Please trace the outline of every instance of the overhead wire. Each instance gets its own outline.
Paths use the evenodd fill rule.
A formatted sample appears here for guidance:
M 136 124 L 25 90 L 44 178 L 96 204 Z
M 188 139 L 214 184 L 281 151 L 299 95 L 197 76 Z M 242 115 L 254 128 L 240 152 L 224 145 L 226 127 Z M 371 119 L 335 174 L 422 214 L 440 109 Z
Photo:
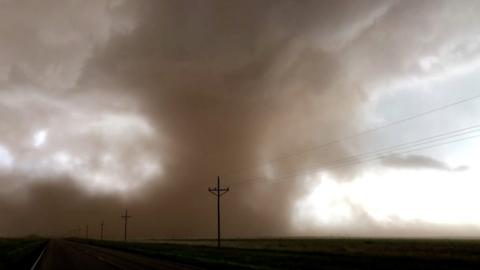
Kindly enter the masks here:
M 275 178 L 274 181 L 275 182 L 286 177 L 293 177 L 306 174 L 313 171 L 328 170 L 374 161 L 386 158 L 394 154 L 399 155 L 428 149 L 444 145 L 468 140 L 480 137 L 480 134 L 466 137 L 462 137 L 463 136 L 478 132 L 480 132 L 479 125 L 475 125 L 473 126 L 428 137 L 419 139 L 412 141 L 359 154 L 344 157 L 331 161 L 317 164 L 313 168 L 303 168 L 300 170 L 295 170 L 290 174 Z M 260 178 L 242 179 L 234 181 L 229 181 L 228 184 L 235 184 L 263 180 L 269 180 L 267 177 Z M 433 145 L 432 143 L 439 141 L 444 141 Z M 458 137 L 462 138 L 457 139 L 453 139 Z M 309 170 L 305 173 L 305 169 Z M 444 139 L 439 137 L 444 136 Z
M 326 147 L 341 143 L 345 141 L 350 140 L 384 129 L 409 121 L 429 115 L 433 113 L 437 112 L 471 101 L 475 100 L 480 98 L 480 94 L 458 100 L 454 102 L 450 103 L 437 107 L 393 121 L 386 123 L 382 125 L 336 139 L 317 145 L 292 153 L 285 155 L 279 156 L 270 160 L 253 165 L 246 166 L 235 169 L 229 170 L 220 174 L 226 176 L 231 176 L 243 170 L 248 169 L 256 168 L 268 165 L 277 162 L 285 160 L 310 152 L 326 148 Z
M 462 104 L 475 100 L 480 98 L 480 94 L 465 98 L 437 107 L 399 119 L 386 123 L 382 125 L 336 139 L 330 141 L 319 145 L 315 145 L 309 148 L 272 159 L 252 165 L 237 168 L 237 169 L 228 170 L 219 174 L 223 177 L 221 178 L 238 175 L 239 172 L 246 171 L 250 171 L 254 169 L 273 164 L 277 162 L 289 159 L 310 152 L 323 149 L 333 145 L 337 144 L 363 136 L 381 130 L 412 120 L 419 118 Z M 475 128 L 480 127 L 480 125 L 476 125 L 470 127 L 441 134 L 430 137 L 420 139 L 414 141 L 419 143 L 424 140 L 432 139 L 435 137 L 444 136 L 448 134 L 454 134 L 455 132 L 466 131 Z M 386 148 L 406 147 L 413 142 L 409 142 L 404 144 L 391 146 Z M 368 154 L 374 154 L 371 152 L 360 154 L 354 156 L 362 156 Z M 374 151 L 380 151 L 383 149 L 378 149 Z
M 369 157 L 367 156 L 382 154 L 382 152 L 394 151 L 395 150 L 397 151 L 405 148 L 409 148 L 413 146 L 419 146 L 421 145 L 456 137 L 463 135 L 467 135 L 474 132 L 480 132 L 480 125 L 474 125 L 468 127 L 447 132 L 442 133 L 427 137 L 395 145 L 391 146 L 384 147 L 371 151 L 369 151 L 364 153 L 356 154 L 334 160 L 329 162 L 347 161 L 350 159 L 355 159 Z M 317 164 L 317 166 L 321 164 Z

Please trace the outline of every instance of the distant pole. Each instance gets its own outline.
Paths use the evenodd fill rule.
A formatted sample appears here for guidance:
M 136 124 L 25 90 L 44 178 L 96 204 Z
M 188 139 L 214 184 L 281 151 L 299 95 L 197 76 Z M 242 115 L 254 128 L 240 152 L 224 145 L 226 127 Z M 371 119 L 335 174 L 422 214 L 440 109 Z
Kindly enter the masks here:
M 217 180 L 217 186 L 213 188 L 208 188 L 208 191 L 217 197 L 217 247 L 220 248 L 221 246 L 221 226 L 220 209 L 221 211 L 220 204 L 220 197 L 229 191 L 229 188 L 221 188 L 220 183 L 220 178 L 218 175 Z
M 125 219 L 124 226 L 124 241 L 128 240 L 127 239 L 127 222 L 128 218 L 131 218 L 131 216 L 128 216 L 128 211 L 126 208 L 125 213 L 125 215 L 121 216 L 121 217 Z
M 103 240 L 103 236 L 104 222 L 102 221 L 100 225 L 101 225 L 100 238 L 102 240 Z
M 86 239 L 90 238 L 89 237 L 89 228 L 87 224 L 86 226 Z

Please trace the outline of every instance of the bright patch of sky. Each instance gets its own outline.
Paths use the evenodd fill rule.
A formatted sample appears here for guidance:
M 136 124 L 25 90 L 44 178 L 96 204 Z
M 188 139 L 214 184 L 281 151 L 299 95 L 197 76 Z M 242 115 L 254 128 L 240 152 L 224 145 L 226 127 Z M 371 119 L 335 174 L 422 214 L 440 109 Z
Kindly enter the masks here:
M 448 226 L 472 225 L 480 231 L 480 198 L 478 194 L 480 187 L 480 171 L 476 168 L 480 159 L 480 137 L 423 150 L 415 153 L 436 159 L 453 167 L 466 166 L 467 170 L 460 172 L 452 172 L 420 168 L 415 169 L 374 167 L 369 163 L 364 166 L 363 173 L 346 182 L 341 182 L 326 173 L 310 178 L 315 187 L 311 193 L 298 201 L 294 217 L 294 225 L 300 231 L 305 230 L 312 226 L 318 229 L 335 228 L 357 224 L 367 217 L 371 221 L 376 224 L 391 226 L 397 223 L 418 223 Z M 409 79 L 395 87 L 379 91 L 368 107 L 370 127 L 376 127 L 461 100 L 480 95 L 480 67 L 473 62 L 453 68 L 453 72 L 439 73 L 433 77 Z M 473 126 L 480 125 L 480 98 L 475 98 L 470 101 L 359 137 L 346 143 L 352 154 L 359 154 Z M 420 67 L 426 72 L 441 64 L 438 58 L 426 57 L 419 60 Z M 452 138 L 452 140 L 480 136 L 479 131 Z
M 12 166 L 14 162 L 14 158 L 11 154 L 9 150 L 3 145 L 0 144 L 0 168 L 8 168 Z
M 45 144 L 46 140 L 47 140 L 48 132 L 45 130 L 38 130 L 34 135 L 33 141 L 33 145 L 37 148 L 38 148 Z
M 371 170 L 349 182 L 338 182 L 326 173 L 320 173 L 311 177 L 309 181 L 318 183 L 311 193 L 296 204 L 293 221 L 297 230 L 301 231 L 313 225 L 316 229 L 329 229 L 354 225 L 360 226 L 368 220 L 380 225 L 393 226 L 418 222 L 442 226 L 455 225 L 473 225 L 480 233 L 480 198 L 477 193 L 480 188 L 480 170 L 469 170 L 461 172 L 450 172 L 430 170 L 426 170 L 420 173 L 416 170 L 395 170 Z
M 4 146 L 0 145 L 0 169 L 10 168 L 19 180 L 16 185 L 27 184 L 31 181 L 62 179 L 68 178 L 77 182 L 91 192 L 124 192 L 141 186 L 150 180 L 158 176 L 161 171 L 159 156 L 154 146 L 144 150 L 140 145 L 158 138 L 156 131 L 147 118 L 132 109 L 134 101 L 128 104 L 120 104 L 123 111 L 107 110 L 111 104 L 105 102 L 101 99 L 78 99 L 69 100 L 47 95 L 42 97 L 31 91 L 25 91 L 19 96 L 17 91 L 1 94 L 5 99 L 10 101 L 9 108 L 18 115 L 23 116 L 15 121 L 17 129 L 13 131 L 18 139 L 10 142 Z M 32 122 L 36 122 L 37 130 L 30 127 Z M 20 104 L 28 104 L 28 106 L 16 106 Z
M 472 97 L 480 95 L 480 68 L 465 73 L 447 77 L 440 81 L 430 81 L 393 90 L 379 97 L 372 113 L 372 119 L 382 119 L 382 123 L 387 123 L 449 104 Z M 371 143 L 380 144 L 388 146 L 423 138 L 438 134 L 478 125 L 480 125 L 480 97 L 471 100 L 403 123 L 386 129 L 371 136 Z M 431 151 L 437 157 L 457 164 L 462 162 L 474 165 L 477 157 L 473 152 L 479 144 L 476 139 L 465 143 L 456 143 Z M 370 148 L 373 144 L 367 144 Z M 475 132 L 468 135 L 475 135 Z

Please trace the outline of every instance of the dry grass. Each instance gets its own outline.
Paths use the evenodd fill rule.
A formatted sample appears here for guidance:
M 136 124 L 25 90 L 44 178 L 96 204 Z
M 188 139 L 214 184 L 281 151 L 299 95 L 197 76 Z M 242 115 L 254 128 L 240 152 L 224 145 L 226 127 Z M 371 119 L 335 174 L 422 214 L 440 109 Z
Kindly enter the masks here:
M 223 242 L 224 248 L 220 249 L 213 247 L 216 241 L 208 240 L 151 240 L 144 242 L 89 241 L 86 243 L 142 254 L 153 257 L 187 263 L 204 267 L 208 269 L 480 269 L 480 241 L 468 240 L 442 240 L 356 239 L 248 239 L 244 240 L 227 240 Z

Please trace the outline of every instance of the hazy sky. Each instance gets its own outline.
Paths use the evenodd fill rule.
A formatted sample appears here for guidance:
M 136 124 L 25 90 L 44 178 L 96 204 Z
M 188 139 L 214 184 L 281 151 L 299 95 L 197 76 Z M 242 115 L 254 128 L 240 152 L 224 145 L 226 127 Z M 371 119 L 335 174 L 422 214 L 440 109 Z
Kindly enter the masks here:
M 232 190 L 222 198 L 224 235 L 230 237 L 283 236 L 304 235 L 331 236 L 480 236 L 480 150 L 480 87 L 480 1 L 300 1 L 274 0 L 270 1 L 178 0 L 165 1 L 77 0 L 0 0 L 0 183 L 0 235 L 46 234 L 60 235 L 89 224 L 94 232 L 103 219 L 107 238 L 122 237 L 121 213 L 127 206 L 132 216 L 129 234 L 133 237 L 213 237 L 216 231 L 215 199 L 207 190 L 219 176 Z

